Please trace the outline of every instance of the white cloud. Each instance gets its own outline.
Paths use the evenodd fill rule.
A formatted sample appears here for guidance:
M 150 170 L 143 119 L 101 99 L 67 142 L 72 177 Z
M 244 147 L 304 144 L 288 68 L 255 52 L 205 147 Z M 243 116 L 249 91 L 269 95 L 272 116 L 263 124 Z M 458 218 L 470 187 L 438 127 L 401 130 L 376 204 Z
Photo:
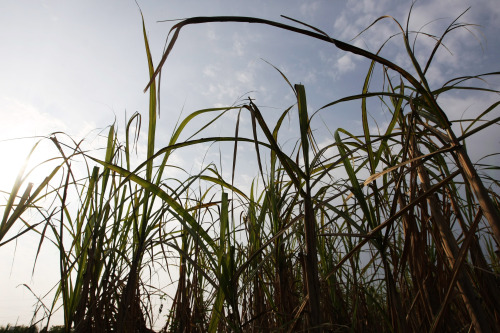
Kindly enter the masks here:
M 356 66 L 352 58 L 353 58 L 352 54 L 345 54 L 336 61 L 335 68 L 342 74 L 352 71 L 356 68 Z
M 307 84 L 313 83 L 317 82 L 317 72 L 313 69 L 309 70 L 304 78 L 304 82 Z
M 300 6 L 300 10 L 301 14 L 308 18 L 310 18 L 314 17 L 320 8 L 320 2 L 318 1 L 313 1 L 315 2 L 310 2 L 304 3 Z
M 349 22 L 347 16 L 347 14 L 344 10 L 340 15 L 335 21 L 333 26 L 334 30 L 334 37 L 338 36 L 341 37 L 344 35 L 346 29 L 349 25 Z
M 14 138 L 19 137 L 20 135 L 28 135 L 32 136 L 41 135 L 47 135 L 55 131 L 63 131 L 68 128 L 63 122 L 46 112 L 42 112 L 36 107 L 30 103 L 17 100 L 4 96 L 0 97 L 0 113 L 2 116 L 2 121 L 0 124 L 1 139 Z
M 218 35 L 216 34 L 215 30 L 211 29 L 210 28 L 207 32 L 207 36 L 209 40 L 214 41 L 219 39 Z
M 43 138 L 56 131 L 63 131 L 68 128 L 63 122 L 51 115 L 45 112 L 41 112 L 37 107 L 27 102 L 20 101 L 3 95 L 0 99 L 0 113 L 2 117 L 2 122 L 0 122 L 0 155 L 4 159 L 0 166 L 0 190 L 10 189 L 16 177 L 29 154 L 32 149 L 40 141 L 30 159 L 26 172 L 42 162 L 50 158 L 59 156 L 56 147 L 48 140 L 43 140 Z M 37 167 L 38 171 L 31 174 L 29 181 L 37 183 L 41 181 L 46 175 L 47 167 Z
M 377 1 L 377 5 L 375 7 L 375 2 L 372 0 L 348 0 L 347 5 L 351 11 L 359 14 L 362 13 L 374 13 L 380 8 L 383 6 L 384 1 Z
M 387 6 L 388 1 L 379 1 L 375 2 L 371 0 L 365 0 L 361 1 L 355 0 L 349 0 L 346 4 L 344 9 L 335 21 L 333 26 L 336 32 L 341 39 L 350 40 L 371 24 L 377 18 L 388 13 L 389 6 Z
M 242 37 L 238 34 L 234 34 L 233 39 L 233 47 L 232 45 L 233 51 L 239 56 L 243 56 L 244 53 L 245 43 Z
M 212 64 L 208 65 L 203 69 L 203 74 L 208 77 L 212 78 L 215 77 L 217 72 L 218 72 L 219 68 L 216 66 Z
M 244 84 L 248 84 L 248 83 L 252 82 L 252 78 L 251 73 L 247 72 L 237 72 L 236 75 L 237 80 L 242 83 Z
M 210 83 L 207 90 L 203 94 L 207 96 L 211 95 L 211 98 L 217 100 L 217 102 L 222 101 L 220 100 L 236 99 L 241 91 L 238 87 L 237 87 L 231 82 L 225 82 L 221 83 Z
M 476 94 L 452 93 L 454 94 L 445 94 L 439 97 L 438 102 L 450 120 L 473 119 L 477 117 L 499 99 L 497 95 L 486 93 L 480 95 Z M 494 125 L 467 138 L 468 151 L 471 156 L 473 163 L 485 155 L 498 152 L 500 140 L 500 133 L 498 125 Z M 474 124 L 474 128 L 484 123 L 484 120 L 490 120 L 500 116 L 500 109 L 498 106 L 484 117 L 482 122 Z M 464 130 L 471 122 L 463 122 L 462 127 L 456 122 L 453 127 L 457 136 L 461 136 L 463 127 Z M 495 159 L 500 164 L 500 157 L 496 156 Z

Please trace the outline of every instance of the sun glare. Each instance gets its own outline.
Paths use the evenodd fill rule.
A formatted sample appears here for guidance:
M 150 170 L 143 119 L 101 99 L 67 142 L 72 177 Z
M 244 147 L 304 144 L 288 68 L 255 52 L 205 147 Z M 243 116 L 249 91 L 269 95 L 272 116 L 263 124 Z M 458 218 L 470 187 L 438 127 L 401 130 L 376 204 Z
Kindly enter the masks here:
M 18 140 L 9 140 L 0 142 L 0 156 L 2 156 L 2 163 L 0 163 L 0 190 L 6 192 L 10 192 L 15 182 L 23 167 L 25 166 L 23 174 L 23 183 L 21 190 L 22 192 L 30 181 L 36 184 L 42 182 L 46 174 L 48 166 L 44 162 L 56 156 L 56 152 L 55 147 L 51 147 L 49 140 L 44 140 L 36 144 L 40 140 L 26 139 L 20 139 Z

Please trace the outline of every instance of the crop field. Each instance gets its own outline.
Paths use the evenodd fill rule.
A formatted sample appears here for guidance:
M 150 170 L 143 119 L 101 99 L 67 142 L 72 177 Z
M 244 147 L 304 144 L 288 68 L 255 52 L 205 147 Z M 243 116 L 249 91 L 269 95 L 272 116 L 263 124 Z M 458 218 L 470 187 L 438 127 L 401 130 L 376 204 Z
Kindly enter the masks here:
M 40 183 L 27 183 L 25 177 L 29 170 L 22 168 L 4 203 L 0 226 L 0 248 L 11 242 L 22 243 L 28 234 L 38 234 L 39 248 L 56 247 L 59 280 L 50 297 L 38 299 L 34 325 L 50 328 L 52 315 L 62 312 L 63 326 L 56 331 L 75 332 L 152 332 L 160 327 L 162 332 L 500 332 L 500 207 L 498 167 L 483 160 L 473 164 L 467 148 L 469 138 L 499 125 L 498 108 L 500 102 L 498 87 L 484 84 L 500 72 L 476 73 L 470 76 L 447 77 L 440 88 L 430 88 L 427 77 L 436 53 L 445 47 L 448 36 L 469 26 L 456 17 L 439 36 L 413 31 L 392 17 L 382 17 L 366 27 L 375 30 L 379 21 L 390 20 L 400 31 L 386 40 L 398 43 L 407 52 L 404 66 L 382 56 L 385 44 L 373 52 L 339 40 L 310 25 L 291 19 L 287 25 L 250 16 L 191 17 L 173 24 L 161 61 L 154 63 L 143 19 L 143 35 L 150 81 L 143 84 L 149 97 L 148 118 L 135 113 L 128 120 L 122 136 L 116 123 L 106 128 L 104 150 L 85 150 L 76 139 L 58 132 L 43 139 L 55 146 L 59 154 L 48 157 L 51 167 Z M 308 109 L 308 85 L 289 81 L 286 72 L 271 65 L 288 86 L 296 101 L 271 119 L 251 94 L 228 107 L 214 107 L 193 111 L 178 121 L 166 145 L 158 145 L 158 121 L 160 106 L 160 87 L 162 70 L 182 38 L 181 29 L 201 29 L 214 22 L 218 24 L 239 23 L 287 31 L 288 35 L 311 39 L 368 60 L 370 65 L 356 94 L 336 98 L 316 111 Z M 330 143 L 321 146 L 312 121 L 322 113 L 348 104 L 355 107 L 363 131 L 356 133 L 329 125 Z M 473 119 L 449 119 L 449 111 L 440 107 L 439 96 L 473 92 L 497 99 Z M 175 153 L 216 143 L 230 156 L 231 169 L 223 171 L 217 160 L 209 161 L 199 171 L 184 169 L 175 164 Z M 254 178 L 242 187 L 237 165 L 245 160 L 240 151 L 244 145 L 255 163 Z M 370 118 L 374 105 L 390 114 L 387 123 L 373 123 Z M 232 119 L 232 126 L 216 137 L 208 130 L 223 119 Z M 415 39 L 424 39 L 433 46 L 424 58 L 415 47 Z M 140 139 L 147 141 L 144 159 L 134 153 Z M 202 127 L 189 126 L 203 118 Z M 290 140 L 289 126 L 298 139 Z M 251 128 L 241 128 L 244 119 Z

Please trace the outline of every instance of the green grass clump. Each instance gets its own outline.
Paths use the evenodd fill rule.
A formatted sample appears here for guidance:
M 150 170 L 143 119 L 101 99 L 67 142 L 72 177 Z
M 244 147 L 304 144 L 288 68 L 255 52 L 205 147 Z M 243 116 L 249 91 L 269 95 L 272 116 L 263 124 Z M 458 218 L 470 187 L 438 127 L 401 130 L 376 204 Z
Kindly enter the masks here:
M 337 40 L 308 25 L 303 29 L 265 20 L 245 17 L 202 17 L 184 20 L 172 28 L 172 37 L 158 66 L 154 66 L 143 25 L 150 80 L 147 88 L 150 95 L 146 161 L 132 168 L 131 151 L 138 138 L 132 135 L 142 116 L 136 114 L 127 122 L 125 143 L 119 142 L 115 125 L 109 128 L 104 159 L 81 150 L 78 144 L 68 146 L 57 135 L 51 138 L 61 154 L 61 162 L 33 194 L 30 187 L 19 197 L 22 177 L 16 183 L 0 226 L 0 241 L 27 209 L 37 208 L 45 218 L 37 225 L 27 225 L 59 248 L 60 278 L 54 300 L 44 307 L 47 324 L 60 303 L 64 314 L 64 330 L 79 332 L 148 332 L 157 320 L 154 299 L 169 299 L 167 309 L 162 309 L 162 332 L 354 331 L 359 332 L 465 331 L 492 332 L 500 330 L 499 256 L 495 250 L 500 238 L 498 180 L 479 174 L 468 156 L 464 139 L 498 123 L 499 118 L 485 120 L 500 103 L 494 103 L 471 122 L 462 121 L 463 132 L 458 133 L 437 101 L 439 95 L 462 89 L 495 94 L 495 90 L 459 85 L 494 73 L 454 79 L 437 89 L 431 89 L 425 75 L 445 36 L 457 28 L 466 26 L 453 21 L 441 36 L 430 36 L 436 44 L 425 63 L 418 63 L 412 46 L 415 35 L 394 21 L 401 30 L 399 35 L 413 67 L 405 69 L 378 55 L 369 52 Z M 177 125 L 166 147 L 156 148 L 157 78 L 183 27 L 211 22 L 246 22 L 264 24 L 321 40 L 345 51 L 363 56 L 371 62 L 360 94 L 335 100 L 321 108 L 322 112 L 348 101 L 360 101 L 363 130 L 358 136 L 340 127 L 332 135 L 332 144 L 319 148 L 310 125 L 313 115 L 307 108 L 305 86 L 290 84 L 297 103 L 283 110 L 276 123 L 269 123 L 253 100 L 232 107 L 197 110 Z M 197 174 L 186 173 L 185 179 L 168 179 L 171 156 L 177 150 L 212 142 L 234 145 L 232 177 L 226 180 L 215 164 L 209 164 Z M 237 147 L 241 144 L 254 145 L 258 164 L 255 178 L 247 192 L 234 186 Z M 204 138 L 201 133 L 228 112 L 238 112 L 234 135 Z M 368 100 L 377 98 L 391 113 L 389 124 L 373 135 L 369 122 Z M 284 118 L 296 114 L 300 137 L 292 151 L 286 151 L 280 138 Z M 189 124 L 201 115 L 214 117 L 186 141 L 178 140 Z M 158 275 L 175 277 L 175 294 L 167 294 L 164 283 L 154 283 Z M 248 117 L 253 125 L 251 137 L 239 136 L 240 117 Z M 88 164 L 86 176 L 78 178 L 71 161 L 82 157 Z M 373 92 L 371 84 L 377 68 L 382 68 L 383 86 Z M 36 202 L 46 197 L 54 198 L 50 207 L 42 209 Z M 68 197 L 75 194 L 78 199 L 76 210 L 68 206 Z M 49 186 L 57 173 L 61 183 Z

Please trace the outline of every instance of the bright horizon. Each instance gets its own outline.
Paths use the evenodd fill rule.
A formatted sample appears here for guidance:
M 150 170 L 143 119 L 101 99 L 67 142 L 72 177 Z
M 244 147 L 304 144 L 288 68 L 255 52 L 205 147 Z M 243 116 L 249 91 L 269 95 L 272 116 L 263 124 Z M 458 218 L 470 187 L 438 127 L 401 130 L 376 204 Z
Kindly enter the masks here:
M 0 126 L 0 190 L 9 191 L 19 167 L 34 143 L 54 132 L 65 132 L 77 141 L 84 139 L 90 148 L 105 146 L 98 134 L 116 121 L 120 131 L 124 130 L 125 120 L 137 111 L 143 115 L 143 133 L 147 118 L 148 94 L 143 93 L 148 77 L 140 11 L 134 1 L 86 2 L 73 3 L 63 2 L 33 1 L 29 4 L 18 2 L 5 3 L 0 14 L 0 38 L 3 48 L 0 64 L 0 112 L 2 119 Z M 246 24 L 215 23 L 184 28 L 163 70 L 161 86 L 161 106 L 158 132 L 157 149 L 165 145 L 178 119 L 199 109 L 232 105 L 242 98 L 251 97 L 272 117 L 273 110 L 282 110 L 294 103 L 294 97 L 286 82 L 267 62 L 279 68 L 292 83 L 304 83 L 311 112 L 338 98 L 360 93 L 369 62 L 308 38 L 269 27 Z M 386 0 L 376 3 L 366 1 L 256 2 L 240 4 L 230 1 L 217 1 L 209 5 L 196 2 L 139 2 L 144 18 L 154 63 L 158 65 L 171 23 L 158 21 L 201 16 L 232 15 L 264 18 L 292 25 L 296 24 L 279 16 L 285 15 L 318 27 L 333 37 L 375 52 L 386 39 L 397 31 L 396 23 L 386 18 L 355 40 L 350 40 L 381 15 L 391 15 L 404 25 L 411 1 Z M 451 78 L 500 70 L 500 8 L 495 0 L 481 0 L 473 3 L 471 8 L 459 21 L 482 26 L 452 32 L 444 42 L 450 53 L 440 50 L 428 75 L 432 87 L 439 87 Z M 20 284 L 26 284 L 40 297 L 56 282 L 52 272 L 58 268 L 55 248 L 45 250 L 38 262 L 33 279 L 31 275 L 39 237 L 26 235 L 0 249 L 0 324 L 29 324 L 36 299 Z M 409 24 L 413 29 L 440 34 L 444 27 L 469 7 L 469 1 L 417 1 Z M 495 101 L 491 95 L 465 94 L 444 96 L 438 100 L 451 120 L 473 118 Z M 355 133 L 361 133 L 360 112 L 357 104 L 321 112 L 316 124 L 325 145 L 332 141 L 322 122 L 332 130 L 342 126 Z M 468 141 L 473 162 L 498 148 L 500 133 L 488 130 Z M 204 156 L 180 155 L 176 159 L 187 170 L 202 163 Z M 234 135 L 234 118 L 211 129 L 213 135 Z M 56 152 L 49 140 L 43 140 L 36 152 L 42 159 Z M 397 64 L 409 67 L 409 59 L 402 53 L 384 54 Z M 249 167 L 240 181 L 248 183 L 254 175 Z M 217 149 L 212 149 L 208 159 L 218 163 Z M 500 156 L 488 158 L 489 164 L 500 165 Z M 426 52 L 431 44 L 422 37 L 419 41 Z M 373 117 L 383 123 L 385 117 L 375 109 Z M 498 89 L 499 78 L 490 80 L 492 89 Z M 243 135 L 250 133 L 249 123 L 243 123 Z M 498 108 L 488 118 L 499 117 Z M 416 53 L 422 59 L 429 55 Z M 291 139 L 298 136 L 290 130 Z M 33 181 L 40 181 L 40 173 Z

